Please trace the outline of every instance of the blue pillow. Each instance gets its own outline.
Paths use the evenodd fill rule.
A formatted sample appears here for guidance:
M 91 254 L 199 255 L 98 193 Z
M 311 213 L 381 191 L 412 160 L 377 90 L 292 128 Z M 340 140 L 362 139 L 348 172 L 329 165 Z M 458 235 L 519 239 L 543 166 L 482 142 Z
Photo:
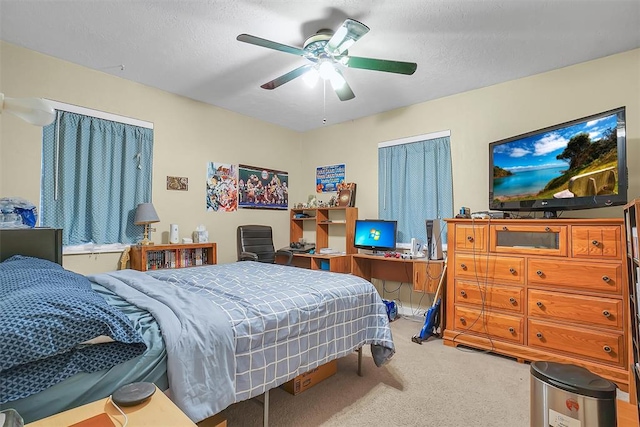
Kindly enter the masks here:
M 134 328 L 128 317 L 115 307 L 111 306 L 91 288 L 89 280 L 83 276 L 64 269 L 58 264 L 41 259 L 16 255 L 0 263 L 0 336 L 2 340 L 0 347 L 0 373 L 11 368 L 83 348 L 83 343 L 99 336 L 108 336 L 117 342 L 134 345 L 136 355 L 142 354 L 146 348 L 142 336 Z M 122 363 L 118 361 L 114 359 L 113 363 Z

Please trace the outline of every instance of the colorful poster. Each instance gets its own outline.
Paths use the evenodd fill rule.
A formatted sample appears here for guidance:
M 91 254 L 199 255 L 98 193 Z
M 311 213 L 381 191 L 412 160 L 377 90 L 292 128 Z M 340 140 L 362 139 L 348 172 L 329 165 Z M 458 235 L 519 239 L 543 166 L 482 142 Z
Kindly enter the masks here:
M 333 165 L 317 167 L 316 178 L 316 190 L 318 193 L 327 192 L 336 192 L 339 184 L 345 182 L 345 164 L 341 164 L 339 165 Z
M 209 162 L 207 166 L 206 195 L 206 207 L 207 211 L 225 212 L 237 211 L 238 191 L 238 175 L 236 165 Z
M 238 165 L 239 179 L 238 183 L 239 191 L 239 207 L 244 208 L 277 209 L 288 210 L 288 173 L 265 168 L 242 165 Z

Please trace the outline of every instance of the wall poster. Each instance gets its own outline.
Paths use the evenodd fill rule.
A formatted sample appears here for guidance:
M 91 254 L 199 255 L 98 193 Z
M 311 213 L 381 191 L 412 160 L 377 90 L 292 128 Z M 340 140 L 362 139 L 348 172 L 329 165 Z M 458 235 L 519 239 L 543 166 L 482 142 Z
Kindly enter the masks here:
M 206 210 L 220 212 L 232 212 L 237 210 L 238 192 L 238 171 L 236 165 L 220 163 L 210 162 L 207 165 L 206 196 Z
M 239 178 L 238 182 L 239 194 L 239 208 L 276 209 L 288 210 L 288 173 L 265 168 L 242 165 L 238 165 Z
M 346 168 L 344 163 L 337 165 L 333 165 L 317 167 L 316 178 L 316 193 L 330 192 L 336 192 L 339 184 L 345 182 L 345 172 Z

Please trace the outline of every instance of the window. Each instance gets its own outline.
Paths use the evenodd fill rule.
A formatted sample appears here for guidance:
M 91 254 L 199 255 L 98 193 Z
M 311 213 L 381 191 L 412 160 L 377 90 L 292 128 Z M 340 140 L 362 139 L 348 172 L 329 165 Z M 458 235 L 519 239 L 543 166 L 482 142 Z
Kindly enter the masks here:
M 132 224 L 137 204 L 151 201 L 152 156 L 153 152 L 153 128 L 134 125 L 58 109 L 58 103 L 53 103 L 57 110 L 57 120 L 43 129 L 43 138 L 40 225 L 63 229 L 63 244 L 67 250 L 69 246 L 88 245 L 129 244 L 137 241 L 143 232 L 143 227 Z M 107 115 L 111 118 L 119 116 Z
M 441 219 L 441 241 L 446 243 L 446 227 L 442 219 L 453 217 L 453 192 L 450 144 L 450 131 L 380 143 L 378 147 L 379 166 L 378 171 L 379 180 L 378 191 L 378 214 L 381 219 L 398 220 L 398 243 L 408 244 L 414 237 L 426 243 L 426 219 Z

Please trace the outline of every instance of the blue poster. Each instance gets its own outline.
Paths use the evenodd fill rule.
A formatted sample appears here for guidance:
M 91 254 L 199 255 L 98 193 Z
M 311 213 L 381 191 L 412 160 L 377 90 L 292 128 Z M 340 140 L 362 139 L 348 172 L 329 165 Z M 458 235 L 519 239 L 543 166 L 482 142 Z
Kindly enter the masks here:
M 339 184 L 345 182 L 345 164 L 341 164 L 339 165 L 334 165 L 317 167 L 316 178 L 316 189 L 317 193 L 328 192 L 336 192 Z

